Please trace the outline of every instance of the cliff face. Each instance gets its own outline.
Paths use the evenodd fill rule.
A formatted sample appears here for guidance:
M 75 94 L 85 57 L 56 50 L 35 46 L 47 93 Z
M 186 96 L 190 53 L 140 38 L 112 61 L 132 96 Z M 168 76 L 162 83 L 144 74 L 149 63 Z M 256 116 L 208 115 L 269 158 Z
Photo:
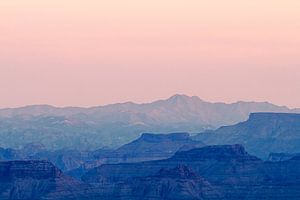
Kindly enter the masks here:
M 132 195 L 137 195 L 140 191 L 144 191 L 140 199 L 147 199 L 147 194 L 156 195 L 153 191 L 161 191 L 164 186 L 166 180 L 174 180 L 167 183 L 173 186 L 169 191 L 177 191 L 173 188 L 181 188 L 180 193 L 188 194 L 184 191 L 191 191 L 188 193 L 189 199 L 222 199 L 235 200 L 280 199 L 297 199 L 300 195 L 300 159 L 296 158 L 283 162 L 265 162 L 247 153 L 241 145 L 225 145 L 223 146 L 210 146 L 183 152 L 176 153 L 172 158 L 164 160 L 129 164 L 122 164 L 106 165 L 93 169 L 83 176 L 83 181 L 98 185 L 110 185 L 119 188 L 115 190 L 114 194 L 122 196 L 125 187 L 128 194 L 132 193 L 132 188 L 139 188 Z M 180 169 L 175 169 L 178 164 L 185 165 L 190 170 Z M 207 194 L 201 197 L 197 196 L 193 196 L 195 190 L 200 194 Z M 171 195 L 180 196 L 179 192 L 169 193 Z M 205 191 L 211 191 L 211 193 L 203 193 L 203 186 Z M 184 183 L 180 186 L 172 183 Z M 169 194 L 166 191 L 162 194 Z M 150 188 L 149 191 L 144 188 Z M 196 183 L 195 180 L 201 181 Z M 159 199 L 158 197 L 152 199 Z
M 0 162 L 0 199 L 23 200 L 34 200 L 46 198 L 49 199 L 83 199 L 85 196 L 85 192 L 89 190 L 87 186 L 71 178 L 66 176 L 58 169 L 54 165 L 49 162 L 45 161 L 9 161 L 5 162 Z
M 242 144 L 246 148 L 248 152 L 259 157 L 263 158 L 267 158 L 270 153 L 300 153 L 300 114 L 282 113 L 254 113 L 250 115 L 249 120 L 235 125 L 222 127 L 214 131 L 212 131 L 201 133 L 194 137 L 193 139 L 202 141 L 207 144 L 213 145 L 230 144 Z

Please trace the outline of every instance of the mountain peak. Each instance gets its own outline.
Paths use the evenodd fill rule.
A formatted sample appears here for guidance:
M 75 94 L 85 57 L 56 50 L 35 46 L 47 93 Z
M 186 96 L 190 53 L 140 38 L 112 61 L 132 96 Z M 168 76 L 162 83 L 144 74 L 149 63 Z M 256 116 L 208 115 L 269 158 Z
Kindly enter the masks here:
M 167 101 L 172 102 L 183 102 L 191 100 L 195 100 L 202 101 L 198 96 L 190 96 L 183 94 L 176 94 L 167 99 Z

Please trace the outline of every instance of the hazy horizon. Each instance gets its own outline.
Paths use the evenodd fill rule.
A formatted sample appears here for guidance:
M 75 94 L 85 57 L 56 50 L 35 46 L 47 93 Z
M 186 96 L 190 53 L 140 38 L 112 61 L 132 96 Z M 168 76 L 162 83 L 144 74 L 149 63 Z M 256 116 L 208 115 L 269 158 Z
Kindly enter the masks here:
M 42 1 L 33 0 L 23 1 L 12 0 L 0 2 L 0 108 L 39 104 L 48 104 L 58 106 L 91 106 L 130 101 L 141 103 L 166 98 L 177 93 L 197 96 L 209 102 L 265 101 L 294 108 L 300 107 L 300 61 L 299 57 L 300 47 L 300 1 L 292 0 L 281 1 L 273 0 L 249 1 L 230 0 L 226 1 L 201 1 L 189 0 L 184 2 L 167 0 L 139 1 L 135 0 L 123 1 L 119 0 L 105 1 L 87 0 L 89 1 L 49 0 Z
M 30 106 L 51 106 L 59 108 L 75 107 L 82 108 L 90 108 L 100 106 L 104 106 L 118 104 L 126 103 L 143 104 L 153 103 L 154 102 L 163 100 L 167 100 L 172 97 L 177 95 L 182 96 L 193 97 L 197 97 L 201 100 L 205 102 L 214 103 L 219 103 L 232 104 L 240 102 L 251 103 L 269 103 L 278 106 L 284 106 L 289 108 L 290 109 L 300 109 L 300 107 L 291 107 L 284 105 L 279 105 L 272 102 L 266 101 L 254 101 L 248 100 L 250 101 L 237 100 L 232 102 L 212 101 L 208 101 L 196 95 L 188 95 L 180 93 L 181 94 L 177 93 L 170 96 L 158 99 L 153 99 L 148 101 L 138 102 L 132 101 L 114 102 L 109 103 L 105 104 L 101 104 L 85 106 L 69 105 L 65 105 L 61 106 L 52 104 L 31 104 L 23 105 L 15 107 L 1 107 L 0 105 L 0 109 L 9 109 L 20 108 Z

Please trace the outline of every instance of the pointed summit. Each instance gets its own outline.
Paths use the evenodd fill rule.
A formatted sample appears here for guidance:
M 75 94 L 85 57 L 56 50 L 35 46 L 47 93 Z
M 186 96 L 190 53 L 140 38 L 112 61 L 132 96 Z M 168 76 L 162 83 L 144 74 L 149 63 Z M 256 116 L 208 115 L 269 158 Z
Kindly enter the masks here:
M 166 101 L 174 103 L 179 103 L 191 101 L 203 101 L 197 96 L 190 96 L 183 94 L 176 94 L 172 96 L 166 100 Z

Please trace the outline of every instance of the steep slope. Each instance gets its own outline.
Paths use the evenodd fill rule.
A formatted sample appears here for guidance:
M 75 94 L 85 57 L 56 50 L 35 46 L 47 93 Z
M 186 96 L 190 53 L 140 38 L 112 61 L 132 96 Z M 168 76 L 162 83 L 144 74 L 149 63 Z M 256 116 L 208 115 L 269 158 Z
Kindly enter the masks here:
M 233 144 L 238 143 L 244 145 L 248 152 L 255 155 L 260 157 L 265 158 L 272 152 L 285 153 L 296 153 L 300 152 L 300 114 L 282 113 L 252 113 L 247 121 L 231 126 L 222 127 L 214 131 L 212 131 L 201 133 L 194 137 L 192 137 L 196 140 L 200 140 L 207 144 Z

